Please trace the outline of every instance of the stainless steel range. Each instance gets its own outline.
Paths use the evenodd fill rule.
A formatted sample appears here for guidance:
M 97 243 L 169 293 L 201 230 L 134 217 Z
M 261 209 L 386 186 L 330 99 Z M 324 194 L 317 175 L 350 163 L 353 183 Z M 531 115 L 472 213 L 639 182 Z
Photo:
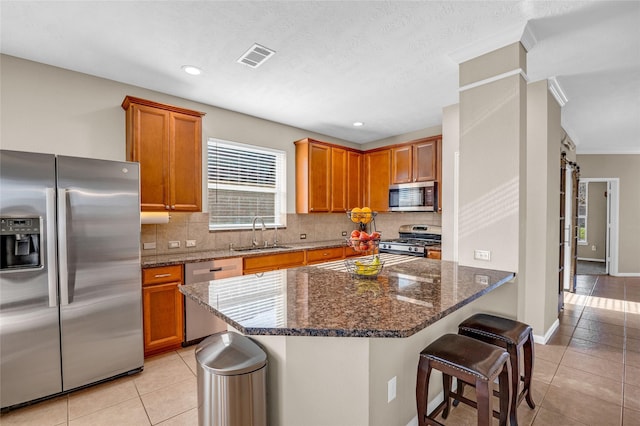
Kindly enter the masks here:
M 381 240 L 379 246 L 379 251 L 388 253 L 405 254 L 416 256 L 440 258 L 439 253 L 441 245 L 441 227 L 432 225 L 415 225 L 401 225 L 398 232 L 400 238 L 391 240 Z M 429 255 L 430 251 L 434 253 L 434 257 Z M 438 252 L 436 256 L 434 252 Z

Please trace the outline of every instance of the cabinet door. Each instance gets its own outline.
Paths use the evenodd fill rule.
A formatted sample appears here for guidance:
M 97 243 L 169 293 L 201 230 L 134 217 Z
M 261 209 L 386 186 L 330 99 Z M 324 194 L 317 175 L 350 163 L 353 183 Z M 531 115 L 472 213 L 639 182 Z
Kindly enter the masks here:
M 365 181 L 366 195 L 364 204 L 371 208 L 374 211 L 383 212 L 388 210 L 388 195 L 390 180 L 391 156 L 391 149 L 386 149 L 365 154 Z
M 170 115 L 170 170 L 169 174 L 171 191 L 170 202 L 170 209 L 174 211 L 201 211 L 202 187 L 201 182 L 202 166 L 201 153 L 202 149 L 201 142 L 201 118 L 173 112 Z
M 398 147 L 392 149 L 392 165 L 391 182 L 394 184 L 405 183 L 409 183 L 413 181 L 413 177 L 412 173 L 413 169 L 412 161 L 413 157 L 412 146 L 408 145 L 406 146 Z
M 296 251 L 294 252 L 282 253 L 270 255 L 266 255 L 250 257 L 245 257 L 243 260 L 243 274 L 247 274 L 256 273 L 299 266 L 303 266 L 305 261 L 305 251 Z
M 347 210 L 362 206 L 363 200 L 363 178 L 362 173 L 363 155 L 359 153 L 351 151 L 347 151 L 346 192 L 346 204 Z
M 172 282 L 170 283 L 160 284 L 143 287 L 143 299 L 144 349 L 145 356 L 164 351 L 173 348 L 180 347 L 183 340 L 183 297 L 178 288 L 181 282 Z
M 330 184 L 331 148 L 328 146 L 314 144 L 310 144 L 309 149 L 309 181 L 308 185 L 309 195 L 309 212 L 330 212 Z
M 331 147 L 331 161 L 330 165 L 331 173 L 330 191 L 331 197 L 331 212 L 347 212 L 347 150 Z
M 437 145 L 437 141 L 430 141 L 412 145 L 413 149 L 413 182 L 432 181 L 437 179 L 437 170 L 436 166 L 437 152 L 436 153 Z
M 159 211 L 169 209 L 169 181 L 168 176 L 169 154 L 168 138 L 169 130 L 169 112 L 142 105 L 131 105 L 131 120 L 129 124 L 133 142 L 128 149 L 129 156 L 126 160 L 140 162 L 140 183 L 141 211 Z

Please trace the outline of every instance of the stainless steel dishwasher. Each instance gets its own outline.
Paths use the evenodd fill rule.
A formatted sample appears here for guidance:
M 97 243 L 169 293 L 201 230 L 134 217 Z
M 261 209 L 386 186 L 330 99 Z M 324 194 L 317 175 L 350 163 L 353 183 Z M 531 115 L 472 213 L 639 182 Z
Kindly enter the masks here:
M 212 313 L 194 301 L 185 297 L 185 339 L 184 346 L 196 343 L 203 338 L 215 333 L 227 330 L 227 324 Z M 242 275 L 242 269 L 243 265 L 242 258 L 238 257 L 236 258 L 220 259 L 201 262 L 185 263 L 185 284 L 190 284 Z

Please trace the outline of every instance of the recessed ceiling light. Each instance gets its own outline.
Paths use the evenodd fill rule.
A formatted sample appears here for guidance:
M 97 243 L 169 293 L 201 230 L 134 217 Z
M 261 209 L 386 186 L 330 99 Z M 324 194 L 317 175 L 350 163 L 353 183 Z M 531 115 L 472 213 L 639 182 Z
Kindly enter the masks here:
M 181 68 L 187 73 L 191 75 L 200 75 L 202 72 L 203 71 L 199 68 L 191 65 L 183 65 Z
M 357 121 L 353 123 L 354 128 L 355 127 L 359 127 L 364 126 L 364 123 L 359 121 Z

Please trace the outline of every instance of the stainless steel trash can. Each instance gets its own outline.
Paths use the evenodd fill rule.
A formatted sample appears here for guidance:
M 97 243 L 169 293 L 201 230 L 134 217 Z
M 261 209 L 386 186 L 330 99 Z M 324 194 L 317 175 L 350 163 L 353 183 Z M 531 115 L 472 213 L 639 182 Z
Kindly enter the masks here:
M 233 332 L 221 332 L 210 336 L 197 345 L 195 352 L 197 362 L 198 420 L 200 426 L 267 426 L 266 397 L 266 371 L 267 359 L 266 354 L 257 344 L 247 337 Z

